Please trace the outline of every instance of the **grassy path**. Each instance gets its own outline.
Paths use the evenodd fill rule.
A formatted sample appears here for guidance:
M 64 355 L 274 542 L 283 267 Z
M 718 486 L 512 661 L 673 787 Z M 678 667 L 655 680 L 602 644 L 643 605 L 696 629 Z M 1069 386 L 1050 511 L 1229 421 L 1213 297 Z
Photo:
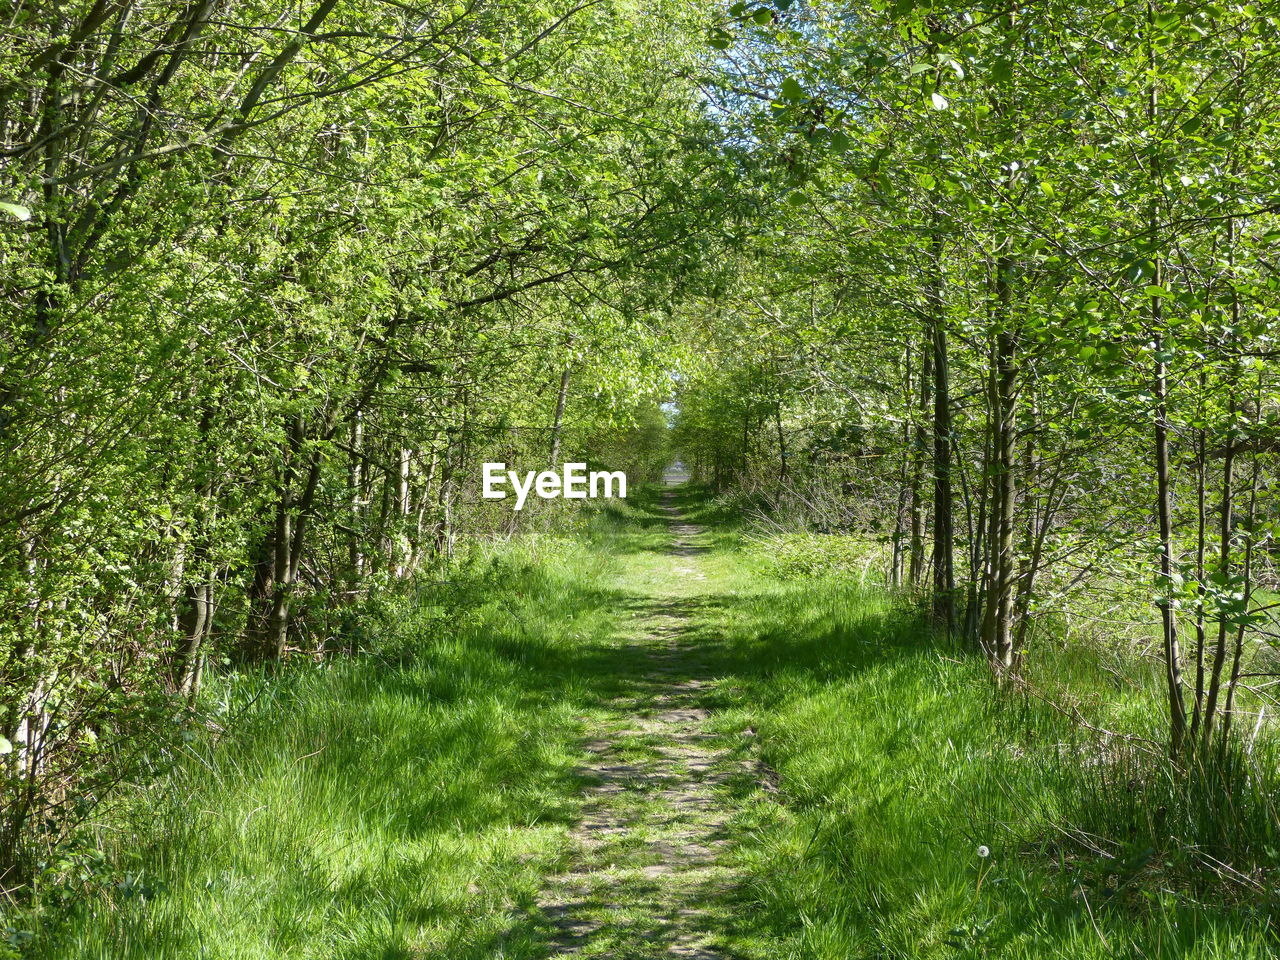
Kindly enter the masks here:
M 638 649 L 641 669 L 622 692 L 608 701 L 589 727 L 585 817 L 572 829 L 573 854 L 569 869 L 552 878 L 541 902 L 553 925 L 552 956 L 679 957 L 713 960 L 721 956 L 708 942 L 708 922 L 733 882 L 723 857 L 726 812 L 721 790 L 733 762 L 730 753 L 709 729 L 705 700 L 713 681 L 706 661 L 688 640 L 688 609 L 704 598 L 706 575 L 699 572 L 701 528 L 676 521 L 667 572 L 651 578 L 645 591 L 636 597 L 627 643 Z M 663 507 L 674 519 L 677 515 L 668 494 Z
M 604 960 L 1113 960 L 1269 960 L 1280 955 L 1280 938 L 1267 907 L 1180 882 L 1171 855 L 1149 856 L 1150 814 L 1164 802 L 1127 781 L 1100 793 L 1092 744 L 1057 713 L 1020 699 L 993 697 L 982 662 L 933 638 L 911 605 L 858 575 L 860 564 L 828 559 L 830 540 L 796 560 L 783 538 L 752 542 L 697 489 L 675 489 L 589 514 L 577 530 L 482 546 L 446 580 L 386 594 L 364 623 L 371 638 L 363 654 L 262 677 L 233 673 L 208 689 L 202 722 L 225 736 L 193 735 L 163 772 L 118 795 L 58 866 L 71 903 L 49 896 L 36 917 L 0 918 L 0 960 Z M 1075 686 L 1123 710 L 1112 676 L 1076 671 Z M 1087 832 L 1105 851 L 1063 841 L 1064 828 Z

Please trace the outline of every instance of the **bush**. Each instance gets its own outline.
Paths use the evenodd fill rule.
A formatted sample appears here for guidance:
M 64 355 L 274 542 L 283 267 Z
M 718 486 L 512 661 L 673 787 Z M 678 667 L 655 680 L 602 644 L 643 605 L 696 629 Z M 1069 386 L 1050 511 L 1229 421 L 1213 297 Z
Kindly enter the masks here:
M 820 578 L 859 583 L 881 580 L 885 557 L 883 545 L 857 537 L 834 534 L 800 533 L 786 533 L 765 537 L 757 537 L 750 540 L 753 552 L 766 572 L 783 579 L 806 578 Z

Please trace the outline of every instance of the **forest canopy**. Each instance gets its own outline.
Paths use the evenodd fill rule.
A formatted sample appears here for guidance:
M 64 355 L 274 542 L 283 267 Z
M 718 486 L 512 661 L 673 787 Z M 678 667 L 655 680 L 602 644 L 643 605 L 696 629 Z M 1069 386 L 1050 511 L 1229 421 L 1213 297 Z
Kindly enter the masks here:
M 375 584 L 449 552 L 471 502 L 458 496 L 493 451 L 554 459 L 561 444 L 610 456 L 605 428 L 647 425 L 672 348 L 668 305 L 708 279 L 731 167 L 715 149 L 691 82 L 703 27 L 691 6 L 479 3 L 423 7 L 328 0 L 312 7 L 114 2 L 9 6 L 0 50 L 1 256 L 3 260 L 2 511 L 5 814 L 0 836 L 7 868 L 45 810 L 92 793 L 97 764 L 135 734 L 156 693 L 194 695 L 210 657 L 242 662 L 330 652 L 347 644 L 333 624 Z M 626 466 L 652 472 L 643 450 L 613 449 Z

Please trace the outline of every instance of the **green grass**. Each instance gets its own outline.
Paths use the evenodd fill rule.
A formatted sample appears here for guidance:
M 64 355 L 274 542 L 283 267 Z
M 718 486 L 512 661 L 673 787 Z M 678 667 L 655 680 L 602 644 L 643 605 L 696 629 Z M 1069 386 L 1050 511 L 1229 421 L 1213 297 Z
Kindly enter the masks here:
M 932 637 L 911 605 L 864 578 L 839 578 L 803 560 L 804 542 L 748 542 L 722 507 L 693 488 L 676 494 L 687 520 L 708 525 L 694 557 L 698 580 L 673 576 L 666 522 L 649 495 L 601 511 L 575 534 L 485 548 L 447 584 L 389 597 L 365 627 L 374 648 L 366 655 L 218 684 L 208 692 L 208 717 L 238 716 L 221 738 L 198 735 L 170 774 L 126 791 L 58 865 L 34 913 L 8 922 L 36 934 L 23 955 L 42 960 L 530 958 L 546 957 L 553 934 L 537 903 L 538 890 L 569 866 L 569 828 L 581 812 L 581 740 L 611 721 L 606 705 L 635 691 L 641 637 L 656 605 L 681 614 L 700 669 L 720 680 L 708 695 L 715 727 L 743 763 L 722 794 L 734 812 L 726 829 L 735 890 L 702 920 L 728 957 L 806 960 L 1139 957 L 1261 960 L 1280 951 L 1267 911 L 1277 904 L 1204 869 L 1208 857 L 1223 859 L 1276 889 L 1275 757 L 1264 744 L 1249 762 L 1266 768 L 1224 808 L 1211 790 L 1182 790 L 1155 762 L 1118 741 L 1104 742 L 1034 698 L 996 694 L 981 664 Z M 1043 644 L 1035 670 L 1080 701 L 1093 723 L 1146 734 L 1157 728 L 1156 686 L 1141 664 L 1118 676 L 1078 647 Z M 618 940 L 615 957 L 645 956 L 644 945 Z M 618 890 L 620 923 L 634 905 Z
M 616 564 L 603 544 L 589 551 L 581 541 L 557 540 L 497 548 L 457 575 L 465 580 L 444 595 L 431 587 L 385 604 L 373 653 L 263 679 L 245 678 L 214 693 L 238 704 L 256 697 L 244 716 L 215 747 L 201 736 L 170 776 L 130 795 L 106 814 L 88 847 L 105 851 L 63 863 L 63 880 L 82 874 L 75 908 L 58 922 L 54 903 L 27 956 L 113 960 L 173 958 L 471 958 L 540 956 L 544 927 L 533 902 L 543 876 L 564 857 L 566 826 L 576 817 L 581 719 L 624 667 L 615 656 Z
M 807 577 L 780 579 L 778 551 L 765 544 L 733 553 L 716 586 L 724 602 L 705 611 L 697 628 L 719 644 L 723 731 L 754 729 L 750 749 L 768 773 L 740 779 L 733 831 L 743 881 L 732 944 L 742 957 L 848 958 L 1061 957 L 1265 958 L 1280 951 L 1271 920 L 1275 899 L 1213 875 L 1204 865 L 1217 856 L 1273 888 L 1280 862 L 1274 755 L 1253 758 L 1264 779 L 1233 777 L 1234 798 L 1222 804 L 1210 788 L 1182 790 L 1160 762 L 1121 741 L 1100 739 L 1033 697 L 997 693 L 983 664 L 934 637 L 906 598 L 895 599 L 878 586 Z M 1137 663 L 1119 680 L 1083 650 L 1043 649 L 1037 671 L 1081 700 L 1092 721 L 1158 736 L 1158 692 L 1147 668 Z

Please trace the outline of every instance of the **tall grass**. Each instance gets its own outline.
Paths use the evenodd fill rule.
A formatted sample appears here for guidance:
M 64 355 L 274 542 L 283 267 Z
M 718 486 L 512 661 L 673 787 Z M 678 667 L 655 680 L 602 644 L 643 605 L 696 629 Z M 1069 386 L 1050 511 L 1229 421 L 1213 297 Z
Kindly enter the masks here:
M 1174 777 L 1157 749 L 1081 726 L 1034 694 L 994 690 L 983 664 L 934 637 L 910 603 L 868 579 L 841 577 L 805 559 L 803 541 L 745 546 L 725 505 L 687 489 L 677 494 L 687 520 L 715 525 L 677 562 L 697 575 L 673 580 L 665 517 L 648 497 L 609 506 L 573 538 L 542 536 L 480 550 L 445 583 L 387 597 L 361 626 L 369 648 L 361 655 L 263 677 L 240 675 L 213 686 L 184 752 L 167 772 L 126 792 L 50 871 L 44 901 L 7 934 L 38 960 L 528 958 L 545 957 L 550 929 L 535 901 L 545 877 L 565 868 L 567 826 L 579 813 L 579 739 L 605 704 L 640 676 L 646 609 L 685 616 L 681 642 L 698 648 L 698 667 L 719 679 L 706 693 L 717 729 L 743 761 L 722 798 L 733 814 L 723 830 L 741 879 L 724 904 L 700 919 L 736 957 L 798 960 L 1129 957 L 1259 960 L 1280 955 L 1272 914 L 1280 862 L 1276 745 L 1265 738 L 1196 778 Z M 1033 682 L 1070 701 L 1096 727 L 1151 737 L 1160 717 L 1158 680 L 1142 662 L 1104 664 L 1079 645 L 1042 642 L 1032 658 Z
M 591 671 L 607 658 L 612 635 L 604 563 L 571 540 L 547 546 L 512 545 L 480 555 L 450 586 L 423 586 L 410 595 L 389 599 L 367 627 L 373 648 L 364 655 L 259 678 L 243 676 L 212 690 L 205 717 L 240 714 L 225 736 L 196 735 L 169 775 L 142 786 L 108 811 L 77 853 L 56 864 L 64 903 L 48 902 L 26 957 L 119 960 L 174 958 L 473 958 L 539 956 L 540 918 L 533 904 L 542 876 L 563 856 L 565 825 L 576 815 L 576 738 Z
M 718 585 L 734 601 L 707 611 L 700 631 L 722 638 L 722 730 L 754 730 L 748 743 L 765 771 L 739 781 L 741 808 L 731 830 L 745 875 L 735 943 L 743 956 L 817 958 L 1064 957 L 1265 958 L 1280 950 L 1272 920 L 1280 845 L 1274 753 L 1216 771 L 1225 782 L 1174 778 L 1162 756 L 1082 727 L 1034 696 L 996 692 L 982 664 L 934 637 L 910 605 L 875 586 L 770 576 L 777 566 L 738 563 Z M 1093 719 L 1144 734 L 1158 721 L 1159 701 L 1140 663 L 1122 685 L 1075 652 L 1039 665 L 1084 704 Z

